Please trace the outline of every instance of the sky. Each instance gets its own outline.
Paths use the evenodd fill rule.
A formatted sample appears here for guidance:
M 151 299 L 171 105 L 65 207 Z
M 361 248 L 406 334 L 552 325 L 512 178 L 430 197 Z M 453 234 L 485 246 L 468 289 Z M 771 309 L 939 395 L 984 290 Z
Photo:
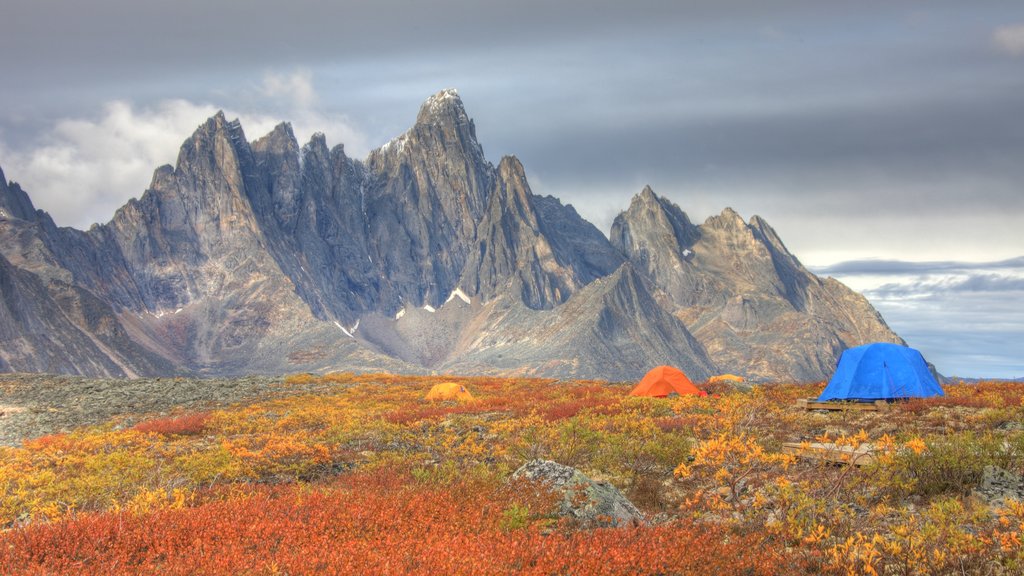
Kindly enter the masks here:
M 1024 2 L 900 0 L 850 2 L 811 0 L 590 1 L 486 0 L 266 1 L 4 0 L 0 13 L 0 167 L 60 224 L 83 228 L 110 219 L 117 207 L 145 190 L 157 165 L 174 163 L 178 148 L 202 121 L 220 109 L 240 119 L 249 139 L 257 139 L 281 121 L 290 121 L 303 143 L 317 130 L 357 158 L 411 127 L 421 101 L 442 88 L 457 87 L 490 161 L 512 153 L 522 160 L 535 193 L 559 196 L 604 231 L 646 183 L 675 202 L 698 222 L 728 207 L 769 220 L 794 253 L 817 273 L 831 275 L 864 292 L 893 328 L 948 376 L 1024 377 L 1024 314 L 1016 309 L 1024 299 L 1024 51 Z

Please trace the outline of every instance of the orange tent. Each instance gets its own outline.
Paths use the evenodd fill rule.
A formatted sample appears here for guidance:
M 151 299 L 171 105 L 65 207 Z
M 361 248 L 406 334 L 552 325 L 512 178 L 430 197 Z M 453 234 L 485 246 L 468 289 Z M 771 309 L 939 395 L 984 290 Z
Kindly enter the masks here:
M 684 373 L 677 369 L 669 366 L 658 366 L 648 372 L 636 387 L 629 394 L 633 396 L 658 397 L 664 398 L 672 394 L 707 396 L 707 393 L 697 388 Z
M 744 383 L 744 378 L 740 376 L 732 374 L 723 374 L 714 376 L 708 379 L 707 383 L 709 384 L 723 382 Z
M 461 402 L 473 400 L 474 399 L 470 392 L 462 385 L 454 382 L 445 382 L 433 386 L 426 396 L 424 400 L 437 401 L 453 400 Z

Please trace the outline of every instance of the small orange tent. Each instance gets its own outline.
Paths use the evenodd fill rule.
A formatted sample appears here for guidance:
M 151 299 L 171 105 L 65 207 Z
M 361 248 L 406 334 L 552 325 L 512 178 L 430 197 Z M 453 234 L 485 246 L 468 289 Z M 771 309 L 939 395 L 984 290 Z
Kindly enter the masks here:
M 656 397 L 664 398 L 672 394 L 707 396 L 707 393 L 697 388 L 683 372 L 670 366 L 658 366 L 648 372 L 635 388 L 629 394 L 633 396 Z
M 744 382 L 744 378 L 740 376 L 732 374 L 724 374 L 713 376 L 708 379 L 707 383 L 710 384 L 722 382 L 742 383 Z
M 454 400 L 457 401 L 469 401 L 474 399 L 468 390 L 462 385 L 454 382 L 445 382 L 433 386 L 426 396 L 425 400 L 436 401 Z

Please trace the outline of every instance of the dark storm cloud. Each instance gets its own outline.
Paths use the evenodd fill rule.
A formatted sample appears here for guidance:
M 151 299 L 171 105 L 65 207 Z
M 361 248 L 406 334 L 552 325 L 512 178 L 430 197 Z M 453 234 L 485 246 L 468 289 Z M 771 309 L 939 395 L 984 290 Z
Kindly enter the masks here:
M 337 2 L 249 0 L 245 2 L 182 0 L 174 2 L 139 2 L 132 0 L 98 0 L 90 2 L 15 0 L 4 3 L 5 34 L 0 39 L 4 69 L 40 81 L 59 82 L 61 78 L 119 80 L 124 72 L 158 75 L 210 68 L 290 65 L 298 61 L 310 67 L 323 62 L 363 61 L 397 55 L 454 53 L 508 46 L 519 47 L 538 42 L 604 33 L 610 30 L 632 34 L 687 19 L 697 24 L 710 18 L 753 18 L 799 3 L 785 1 L 770 9 L 751 1 L 748 6 L 710 10 L 711 2 L 681 3 L 640 1 L 627 4 L 611 0 L 585 2 L 444 0 L 417 2 L 390 0 Z

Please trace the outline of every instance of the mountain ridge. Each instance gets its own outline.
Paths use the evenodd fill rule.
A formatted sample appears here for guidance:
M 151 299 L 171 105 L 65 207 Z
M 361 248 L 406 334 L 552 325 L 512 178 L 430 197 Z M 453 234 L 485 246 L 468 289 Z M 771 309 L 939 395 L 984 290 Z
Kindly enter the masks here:
M 27 193 L 0 173 L 0 254 L 5 272 L 4 299 L 31 298 L 32 291 L 64 294 L 56 306 L 41 293 L 29 309 L 53 311 L 50 339 L 27 338 L 32 329 L 9 318 L 0 343 L 0 370 L 39 370 L 25 358 L 65 335 L 80 343 L 56 371 L 94 375 L 158 375 L 165 372 L 223 375 L 345 369 L 505 373 L 615 379 L 634 379 L 655 363 L 677 364 L 699 380 L 718 371 L 739 372 L 756 379 L 818 380 L 826 376 L 843 349 L 871 339 L 902 342 L 864 298 L 832 279 L 821 280 L 806 270 L 767 222 L 756 216 L 745 222 L 731 207 L 697 225 L 677 206 L 646 187 L 615 220 L 607 237 L 557 198 L 534 195 L 520 160 L 508 155 L 495 166 L 487 160 L 458 92 L 449 88 L 426 99 L 410 129 L 360 160 L 347 157 L 342 144 L 329 150 L 320 132 L 301 146 L 287 122 L 250 143 L 240 124 L 218 111 L 182 143 L 176 164 L 156 168 L 149 189 L 117 210 L 110 221 L 85 231 L 57 227 L 45 212 L 35 210 Z M 97 341 L 98 329 L 68 311 L 87 303 L 102 307 L 107 345 L 88 347 L 81 338 Z

